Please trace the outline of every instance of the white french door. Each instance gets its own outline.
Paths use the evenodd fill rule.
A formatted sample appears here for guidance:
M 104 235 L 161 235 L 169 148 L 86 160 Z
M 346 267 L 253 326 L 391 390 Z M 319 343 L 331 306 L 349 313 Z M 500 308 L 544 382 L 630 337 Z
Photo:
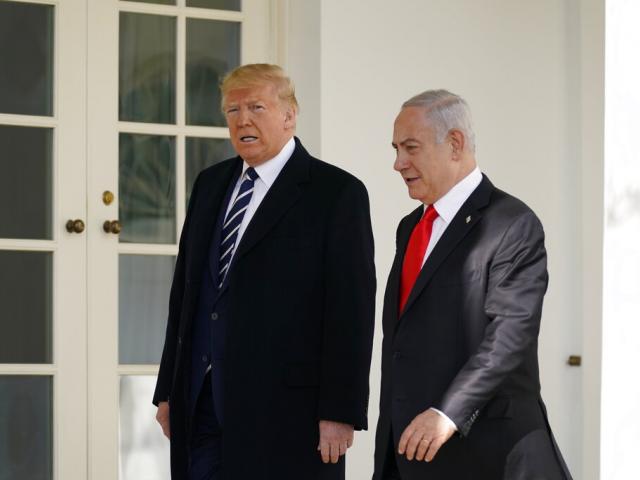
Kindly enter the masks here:
M 112 0 L 89 0 L 89 65 L 88 142 L 89 146 L 88 215 L 97 226 L 88 233 L 89 391 L 90 478 L 133 480 L 168 478 L 168 444 L 154 420 L 155 408 L 150 404 L 164 337 L 170 282 L 188 196 L 195 176 L 203 168 L 232 154 L 220 107 L 218 84 L 223 74 L 243 62 L 269 60 L 269 1 L 191 0 L 152 2 L 132 2 Z M 102 201 L 105 190 L 113 193 L 115 199 L 108 206 Z M 112 233 L 121 225 L 120 234 L 104 233 L 104 223 Z
M 55 1 L 0 1 L 0 392 L 0 479 L 80 479 L 87 469 L 87 384 L 86 193 L 86 30 L 73 27 L 86 21 L 85 0 L 59 0 Z
M 240 63 L 275 60 L 270 35 L 275 2 L 262 0 L 0 0 L 0 291 L 0 480 L 19 479 L 57 480 L 168 479 L 168 445 L 154 421 L 155 409 L 150 403 L 162 347 L 171 275 L 190 187 L 199 170 L 232 154 L 219 106 L 218 84 L 223 74 Z

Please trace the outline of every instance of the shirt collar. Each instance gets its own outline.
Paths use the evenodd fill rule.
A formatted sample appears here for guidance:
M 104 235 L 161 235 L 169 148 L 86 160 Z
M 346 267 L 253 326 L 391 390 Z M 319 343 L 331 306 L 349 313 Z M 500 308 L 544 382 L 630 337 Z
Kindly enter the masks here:
M 446 194 L 434 203 L 434 207 L 440 217 L 448 224 L 452 221 L 454 217 L 465 202 L 482 181 L 482 175 L 478 166 L 476 168 L 447 192 Z
M 270 188 L 289 159 L 292 155 L 295 148 L 295 139 L 292 137 L 275 157 L 261 164 L 254 168 L 260 179 Z M 243 160 L 243 169 L 241 177 L 242 179 L 246 171 L 250 166 Z

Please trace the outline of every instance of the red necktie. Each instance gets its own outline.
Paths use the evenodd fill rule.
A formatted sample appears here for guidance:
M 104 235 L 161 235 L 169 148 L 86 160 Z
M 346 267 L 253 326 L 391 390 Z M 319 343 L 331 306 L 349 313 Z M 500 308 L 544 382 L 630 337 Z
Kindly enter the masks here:
M 423 216 L 412 231 L 404 256 L 400 286 L 399 315 L 403 310 L 422 267 L 423 259 L 430 240 L 434 220 L 438 217 L 438 213 L 431 204 L 426 210 Z

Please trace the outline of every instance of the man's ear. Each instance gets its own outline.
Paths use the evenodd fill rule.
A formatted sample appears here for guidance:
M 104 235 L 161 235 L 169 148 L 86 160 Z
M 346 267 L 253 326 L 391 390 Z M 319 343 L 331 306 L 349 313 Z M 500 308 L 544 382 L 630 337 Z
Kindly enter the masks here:
M 296 112 L 294 108 L 290 106 L 285 110 L 285 119 L 284 117 L 285 124 L 284 122 L 285 129 L 295 128 L 296 122 Z
M 451 129 L 448 134 L 448 139 L 452 149 L 452 154 L 454 159 L 459 159 L 461 154 L 465 148 L 466 140 L 464 133 L 460 130 L 456 129 Z

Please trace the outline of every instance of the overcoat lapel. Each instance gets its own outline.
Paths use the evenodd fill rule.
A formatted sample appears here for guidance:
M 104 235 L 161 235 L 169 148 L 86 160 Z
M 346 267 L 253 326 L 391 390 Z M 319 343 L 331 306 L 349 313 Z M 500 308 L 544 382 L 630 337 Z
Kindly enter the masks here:
M 404 309 L 400 314 L 400 322 L 405 313 L 412 305 L 444 261 L 460 242 L 474 227 L 480 220 L 482 216 L 481 210 L 489 203 L 491 193 L 494 188 L 488 178 L 483 175 L 483 180 L 459 210 L 428 257 L 419 275 L 409 296 Z
M 226 280 L 222 288 L 223 292 L 232 280 L 234 272 L 233 266 L 271 230 L 282 216 L 295 204 L 301 194 L 300 184 L 309 181 L 310 156 L 296 137 L 296 145 L 293 153 L 271 187 L 252 218 L 238 246 L 230 267 L 228 282 Z
M 200 185 L 199 189 L 204 191 L 202 195 L 202 200 L 195 205 L 193 234 L 191 238 L 193 243 L 190 248 L 191 258 L 190 263 L 193 268 L 189 269 L 192 281 L 199 282 L 202 274 L 202 267 L 209 264 L 208 257 L 213 233 L 218 220 L 224 198 L 233 179 L 238 177 L 242 168 L 242 161 L 238 156 L 236 159 L 228 163 L 216 178 L 207 184 Z

